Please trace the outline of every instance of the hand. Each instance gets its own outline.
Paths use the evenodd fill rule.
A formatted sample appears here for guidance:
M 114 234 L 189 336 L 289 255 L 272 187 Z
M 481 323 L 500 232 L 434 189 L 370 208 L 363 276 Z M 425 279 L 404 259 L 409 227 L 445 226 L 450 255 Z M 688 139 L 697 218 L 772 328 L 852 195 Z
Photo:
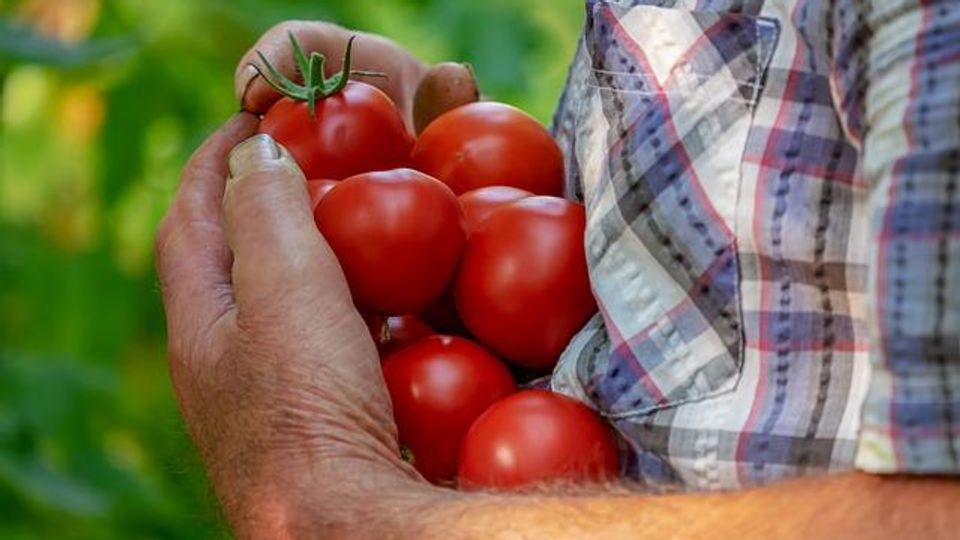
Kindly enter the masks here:
M 289 155 L 265 134 L 250 138 L 257 126 L 256 116 L 244 112 L 232 119 L 197 151 L 184 170 L 181 187 L 156 236 L 157 265 L 167 314 L 171 376 L 188 429 L 200 451 L 227 516 L 240 537 L 288 538 L 335 531 L 349 524 L 370 498 L 389 504 L 392 494 L 409 501 L 430 490 L 411 467 L 401 460 L 390 404 L 371 337 L 352 303 L 346 282 L 334 255 L 314 226 L 303 176 Z
M 350 36 L 359 35 L 354 48 L 352 65 L 354 69 L 380 72 L 386 74 L 385 78 L 362 78 L 363 81 L 378 87 L 391 97 L 403 114 L 409 129 L 412 125 L 412 110 L 415 91 L 428 70 L 428 66 L 388 39 L 376 35 L 350 31 L 336 25 L 324 22 L 288 21 L 275 26 L 266 33 L 240 61 L 235 74 L 235 85 L 238 99 L 244 110 L 259 114 L 263 113 L 279 98 L 278 94 L 261 79 L 251 64 L 260 64 L 257 50 L 286 77 L 294 77 L 296 69 L 288 34 L 292 33 L 307 53 L 314 51 L 321 53 L 327 58 L 326 71 L 328 76 L 340 70 L 345 46 Z

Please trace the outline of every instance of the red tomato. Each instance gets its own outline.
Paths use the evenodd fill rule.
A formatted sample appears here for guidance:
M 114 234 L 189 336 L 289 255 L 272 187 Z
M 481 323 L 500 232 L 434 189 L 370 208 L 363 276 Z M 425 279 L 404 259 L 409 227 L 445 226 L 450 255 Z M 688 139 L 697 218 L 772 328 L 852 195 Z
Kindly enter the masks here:
M 505 104 L 492 102 L 477 102 L 458 107 L 434 120 L 418 138 L 412 153 L 415 168 L 446 182 L 458 195 L 483 186 L 506 185 L 529 191 L 539 195 L 561 195 L 563 186 L 563 166 L 562 153 L 550 134 L 533 118 L 520 110 Z
M 321 201 L 315 214 L 320 231 L 335 252 L 345 274 L 356 304 L 361 312 L 382 315 L 401 315 L 419 312 L 443 293 L 455 271 L 465 240 L 464 220 L 458 201 L 448 187 L 432 178 L 408 168 L 362 174 L 344 180 Z
M 468 234 L 474 230 L 478 224 L 490 214 L 496 208 L 512 202 L 533 196 L 533 194 L 527 191 L 507 186 L 491 186 L 470 191 L 459 196 L 460 203 L 465 216 Z
M 387 95 L 369 84 L 350 81 L 342 91 L 317 101 L 315 115 L 311 116 L 306 102 L 285 97 L 276 102 L 264 115 L 259 131 L 270 135 L 290 152 L 308 178 L 341 179 L 364 172 L 390 169 L 409 166 L 413 139 L 406 129 L 401 115 Z
M 434 330 L 424 322 L 415 316 L 400 316 L 388 317 L 375 316 L 365 318 L 375 343 L 382 358 L 425 337 L 435 334 Z
M 507 397 L 490 406 L 473 424 L 463 439 L 458 461 L 458 476 L 461 488 L 513 488 L 539 483 L 562 480 L 582 482 L 601 481 L 615 478 L 619 474 L 618 452 L 615 435 L 596 413 L 584 405 L 567 397 L 544 390 L 525 390 Z
M 480 346 L 462 338 L 443 336 L 431 336 L 406 347 L 386 358 L 383 364 L 383 373 L 391 398 L 400 441 L 412 454 L 414 466 L 430 481 L 436 483 L 452 482 L 456 471 L 456 463 L 462 437 L 474 421 L 495 401 L 515 391 L 516 385 L 508 370 L 500 361 Z
M 470 332 L 481 342 L 502 357 L 527 368 L 543 369 L 552 367 L 570 340 L 597 309 L 590 287 L 584 251 L 585 214 L 582 205 L 552 197 L 532 197 L 505 205 L 493 211 L 470 236 L 455 283 L 455 297 L 458 311 Z
M 315 211 L 320 202 L 326 194 L 336 186 L 337 181 L 333 180 L 311 180 L 307 182 L 307 187 L 311 202 L 311 208 Z

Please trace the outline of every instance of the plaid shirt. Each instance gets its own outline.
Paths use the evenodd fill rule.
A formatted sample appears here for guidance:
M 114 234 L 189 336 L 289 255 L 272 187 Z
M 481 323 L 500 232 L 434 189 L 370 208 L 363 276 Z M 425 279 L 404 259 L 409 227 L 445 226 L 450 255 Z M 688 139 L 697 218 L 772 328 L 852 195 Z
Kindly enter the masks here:
M 589 214 L 585 249 L 601 313 L 571 342 L 551 380 L 554 388 L 587 402 L 612 421 L 629 445 L 626 475 L 650 484 L 708 490 L 763 484 L 780 478 L 857 468 L 875 472 L 960 473 L 960 91 L 960 9 L 954 0 L 668 0 L 644 2 L 589 0 L 583 37 L 555 121 L 556 136 L 566 151 L 569 195 L 584 200 Z

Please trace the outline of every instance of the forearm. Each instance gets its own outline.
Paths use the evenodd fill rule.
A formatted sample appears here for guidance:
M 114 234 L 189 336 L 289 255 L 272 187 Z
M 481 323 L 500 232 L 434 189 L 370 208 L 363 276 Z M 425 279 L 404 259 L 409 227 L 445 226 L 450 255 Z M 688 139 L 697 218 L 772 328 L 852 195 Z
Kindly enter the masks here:
M 960 506 L 960 487 L 952 480 L 929 478 L 885 477 L 853 473 L 787 482 L 764 488 L 731 493 L 648 496 L 621 489 L 579 496 L 559 495 L 505 495 L 463 494 L 440 490 L 425 491 L 414 498 L 366 508 L 371 522 L 376 523 L 377 530 L 351 531 L 347 538 L 379 537 L 490 539 L 542 538 L 569 539 L 590 538 L 723 539 L 761 538 L 772 539 L 829 538 L 918 538 L 931 539 L 955 537 L 954 513 Z

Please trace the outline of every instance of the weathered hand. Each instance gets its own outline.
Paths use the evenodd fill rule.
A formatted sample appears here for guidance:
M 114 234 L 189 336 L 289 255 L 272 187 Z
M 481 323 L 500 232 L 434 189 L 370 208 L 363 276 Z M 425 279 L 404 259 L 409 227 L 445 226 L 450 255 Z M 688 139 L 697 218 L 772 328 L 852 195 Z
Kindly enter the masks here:
M 157 263 L 167 313 L 171 377 L 189 430 L 204 459 L 216 491 L 238 535 L 283 538 L 298 536 L 297 531 L 335 531 L 353 518 L 349 511 L 370 492 L 389 499 L 393 489 L 402 497 L 423 486 L 414 470 L 400 460 L 392 416 L 374 345 L 352 301 L 338 261 L 313 224 L 303 174 L 285 151 L 265 134 L 248 139 L 258 126 L 256 116 L 241 112 L 199 149 L 186 167 L 179 192 L 157 234 Z M 296 510 L 310 504 L 310 511 Z

